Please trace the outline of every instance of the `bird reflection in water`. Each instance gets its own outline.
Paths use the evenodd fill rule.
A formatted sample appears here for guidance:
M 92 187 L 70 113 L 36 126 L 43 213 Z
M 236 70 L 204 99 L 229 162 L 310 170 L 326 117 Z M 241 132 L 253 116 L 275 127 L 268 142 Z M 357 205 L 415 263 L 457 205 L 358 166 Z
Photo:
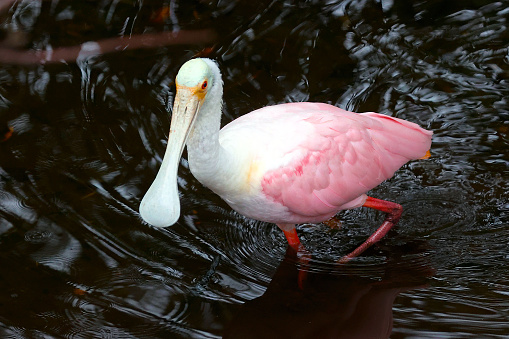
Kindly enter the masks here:
M 242 305 L 226 329 L 224 338 L 349 338 L 387 338 L 391 335 L 393 323 L 393 305 L 396 298 L 400 293 L 413 289 L 425 287 L 427 279 L 432 276 L 434 271 L 426 262 L 426 257 L 420 256 L 413 260 L 391 259 L 384 265 L 381 278 L 376 279 L 349 270 L 343 265 L 331 267 L 330 271 L 309 271 L 304 285 L 300 287 L 297 278 L 300 271 L 296 252 L 289 246 L 284 258 L 264 294 Z

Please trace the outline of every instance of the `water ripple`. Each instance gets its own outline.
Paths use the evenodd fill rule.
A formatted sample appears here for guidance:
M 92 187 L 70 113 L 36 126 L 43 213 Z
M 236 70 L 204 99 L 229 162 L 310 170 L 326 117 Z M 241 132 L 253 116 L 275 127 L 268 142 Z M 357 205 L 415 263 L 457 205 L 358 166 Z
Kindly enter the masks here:
M 13 136 L 0 142 L 0 215 L 1 239 L 0 304 L 12 306 L 0 311 L 1 335 L 23 337 L 120 337 L 125 338 L 222 337 L 227 328 L 243 325 L 250 336 L 262 327 L 305 335 L 301 325 L 328 322 L 318 330 L 336 334 L 357 322 L 339 320 L 358 311 L 360 324 L 371 309 L 393 321 L 394 337 L 502 337 L 507 331 L 508 270 L 507 136 L 509 60 L 508 10 L 505 2 L 459 1 L 318 1 L 294 3 L 272 0 L 264 2 L 175 2 L 179 11 L 149 2 L 103 1 L 99 2 L 55 1 L 48 6 L 26 1 L 7 1 L 1 5 L 0 49 L 21 54 L 45 53 L 99 39 L 179 29 L 183 31 L 199 26 L 217 31 L 220 38 L 209 50 L 200 45 L 172 46 L 143 50 L 124 50 L 114 53 L 49 64 L 0 65 L 0 131 L 12 126 Z M 155 229 L 140 221 L 138 203 L 157 170 L 166 144 L 176 70 L 184 61 L 196 55 L 207 55 L 220 63 L 225 86 L 224 124 L 254 109 L 269 104 L 305 100 L 327 102 L 356 111 L 376 111 L 410 120 L 434 131 L 431 160 L 408 163 L 393 178 L 372 191 L 373 196 L 401 203 L 405 211 L 399 223 L 385 238 L 346 266 L 335 262 L 363 242 L 382 222 L 384 214 L 365 209 L 341 212 L 342 228 L 333 230 L 324 225 L 299 225 L 298 232 L 310 256 L 289 253 L 283 233 L 274 225 L 253 221 L 237 215 L 193 178 L 185 159 L 178 172 L 183 218 L 170 229 Z M 297 280 L 304 271 L 309 279 L 299 288 Z M 289 321 L 283 321 L 288 314 L 300 316 Z

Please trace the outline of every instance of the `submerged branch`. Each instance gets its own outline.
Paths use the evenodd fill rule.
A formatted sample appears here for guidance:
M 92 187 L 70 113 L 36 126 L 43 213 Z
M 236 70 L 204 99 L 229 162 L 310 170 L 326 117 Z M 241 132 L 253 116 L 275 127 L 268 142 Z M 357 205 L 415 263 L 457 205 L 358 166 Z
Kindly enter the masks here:
M 210 29 L 202 29 L 200 30 L 183 30 L 176 32 L 170 32 L 150 33 L 135 35 L 128 37 L 118 37 L 86 42 L 79 45 L 42 50 L 22 50 L 4 46 L 0 46 L 0 63 L 24 65 L 31 64 L 41 64 L 65 62 L 75 62 L 80 58 L 84 58 L 104 54 L 132 49 L 147 49 L 173 45 L 181 45 L 190 44 L 197 45 L 213 43 L 217 37 L 216 32 Z

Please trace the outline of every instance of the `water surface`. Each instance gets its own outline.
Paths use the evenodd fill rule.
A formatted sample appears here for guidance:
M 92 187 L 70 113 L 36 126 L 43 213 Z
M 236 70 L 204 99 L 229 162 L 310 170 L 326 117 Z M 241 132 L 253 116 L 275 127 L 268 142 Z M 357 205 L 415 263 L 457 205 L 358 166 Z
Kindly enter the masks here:
M 276 338 L 280 337 L 323 338 L 384 337 L 399 338 L 501 338 L 509 335 L 509 203 L 507 197 L 509 170 L 508 134 L 509 130 L 509 4 L 505 1 L 246 1 L 240 2 L 116 1 L 4 1 L 0 3 L 0 285 L 0 332 L 3 337 L 51 338 L 189 338 Z M 176 71 L 187 60 L 198 55 L 217 59 L 223 72 L 225 91 L 223 124 L 265 105 L 298 101 L 321 101 L 354 111 L 374 111 L 412 121 L 435 132 L 430 160 L 407 163 L 396 175 L 369 194 L 403 204 L 404 214 L 397 227 L 382 241 L 346 267 L 333 262 L 362 242 L 383 220 L 382 214 L 362 209 L 341 212 L 342 228 L 338 230 L 322 225 L 301 225 L 297 231 L 312 254 L 304 287 L 297 286 L 302 263 L 287 249 L 284 237 L 276 226 L 247 219 L 237 214 L 190 175 L 185 155 L 178 175 L 183 215 L 175 226 L 159 230 L 143 223 L 138 213 L 139 202 L 158 170 L 166 144 Z

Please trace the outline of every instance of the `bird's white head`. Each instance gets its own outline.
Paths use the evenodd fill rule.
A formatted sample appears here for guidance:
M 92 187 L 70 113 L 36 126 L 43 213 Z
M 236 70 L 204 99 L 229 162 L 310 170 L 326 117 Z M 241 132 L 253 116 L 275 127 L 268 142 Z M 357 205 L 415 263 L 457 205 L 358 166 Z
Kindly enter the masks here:
M 217 83 L 221 81 L 219 69 L 215 62 L 209 59 L 192 59 L 184 64 L 180 69 L 176 78 L 176 93 L 171 121 L 168 145 L 158 174 L 142 200 L 140 207 L 140 213 L 143 219 L 150 224 L 161 227 L 173 225 L 179 218 L 180 214 L 180 203 L 178 194 L 177 179 L 178 167 L 183 150 L 201 108 L 208 98 L 208 93 L 218 89 Z

